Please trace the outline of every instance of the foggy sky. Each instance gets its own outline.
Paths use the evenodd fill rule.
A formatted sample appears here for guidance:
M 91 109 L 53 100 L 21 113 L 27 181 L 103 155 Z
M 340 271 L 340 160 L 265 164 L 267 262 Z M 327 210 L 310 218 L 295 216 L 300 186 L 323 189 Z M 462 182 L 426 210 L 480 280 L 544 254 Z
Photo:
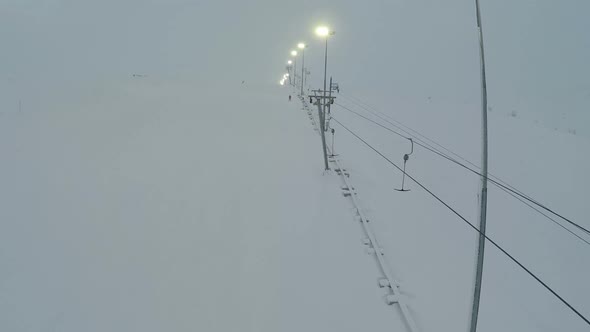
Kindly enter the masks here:
M 312 32 L 318 23 L 329 24 L 336 32 L 329 45 L 329 73 L 345 90 L 358 95 L 418 99 L 430 96 L 454 103 L 478 104 L 479 100 L 479 64 L 473 0 L 323 1 L 281 1 L 111 0 L 91 1 L 69 0 L 3 0 L 0 4 L 0 38 L 2 45 L 0 56 L 0 107 L 5 111 L 13 111 L 20 100 L 36 107 L 35 101 L 76 95 L 76 89 L 119 80 L 137 73 L 168 79 L 181 79 L 212 85 L 220 85 L 243 81 L 275 84 L 282 74 L 291 49 L 300 41 L 308 43 L 306 61 L 312 73 L 311 80 L 318 87 L 322 77 L 323 44 Z M 482 0 L 482 7 L 490 105 L 508 109 L 524 109 L 549 115 L 565 113 L 573 118 L 587 122 L 587 111 L 590 104 L 590 67 L 586 64 L 590 56 L 590 21 L 586 16 L 590 9 L 590 3 L 585 0 L 493 0 Z

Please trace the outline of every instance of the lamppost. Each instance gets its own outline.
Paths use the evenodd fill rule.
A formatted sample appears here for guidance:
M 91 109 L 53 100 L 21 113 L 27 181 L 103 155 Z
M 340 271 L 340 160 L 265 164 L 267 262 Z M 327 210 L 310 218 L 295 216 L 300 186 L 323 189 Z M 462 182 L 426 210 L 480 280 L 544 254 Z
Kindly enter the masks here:
M 287 73 L 285 73 L 282 78 L 279 82 L 281 86 L 284 85 L 285 81 L 289 76 L 289 74 Z
M 323 112 L 325 116 L 325 113 L 326 88 L 327 66 L 328 43 L 328 37 L 335 34 L 335 31 L 329 30 L 331 29 L 325 26 L 318 26 L 315 31 L 318 36 L 325 38 L 325 54 L 324 75 L 324 83 L 323 87 L 324 103 L 324 108 Z
M 301 49 L 302 57 L 302 63 L 301 86 L 301 91 L 300 95 L 303 96 L 303 92 L 304 72 L 304 59 L 305 61 L 304 53 L 306 46 L 304 43 L 299 43 L 298 46 L 299 49 Z
M 293 61 L 292 60 L 288 60 L 287 63 L 288 64 L 287 68 L 289 72 L 290 72 L 290 71 L 292 68 Z M 292 84 L 291 77 L 290 75 L 286 75 L 289 76 L 289 83 Z
M 297 51 L 293 50 L 291 52 L 291 56 L 293 56 L 294 69 L 293 72 L 293 85 L 296 86 L 296 61 Z
M 319 117 L 322 142 L 324 157 L 325 171 L 329 170 L 329 167 L 327 157 L 325 138 L 325 122 L 326 106 L 328 102 L 326 95 L 326 87 L 327 65 L 328 37 L 335 33 L 325 26 L 319 26 L 315 31 L 318 36 L 325 38 L 324 74 L 323 97 L 321 97 L 321 101 L 322 109 L 320 113 L 320 104 L 319 97 L 317 101 Z
M 479 44 L 480 66 L 481 92 L 482 112 L 482 151 L 481 182 L 481 191 L 479 211 L 479 231 L 477 253 L 477 261 L 475 275 L 474 291 L 470 324 L 470 332 L 477 332 L 478 317 L 482 283 L 485 244 L 486 238 L 487 196 L 488 172 L 488 142 L 487 87 L 485 66 L 484 47 L 480 7 L 479 0 L 475 0 L 477 28 L 478 30 Z

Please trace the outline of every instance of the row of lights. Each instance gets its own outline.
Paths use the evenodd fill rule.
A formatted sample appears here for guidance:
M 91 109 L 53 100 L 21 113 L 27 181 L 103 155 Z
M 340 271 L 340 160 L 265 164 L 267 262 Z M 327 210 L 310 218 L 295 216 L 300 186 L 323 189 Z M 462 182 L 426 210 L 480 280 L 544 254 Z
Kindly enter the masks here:
M 327 45 L 328 37 L 336 33 L 327 26 L 320 26 L 315 29 L 316 35 L 325 39 L 326 46 L 325 47 L 325 55 L 324 78 L 324 91 L 326 88 L 326 83 L 327 61 Z M 301 90 L 301 94 L 303 94 L 303 86 L 305 70 L 304 65 L 305 58 L 304 56 L 305 52 L 304 52 L 307 47 L 305 43 L 301 42 L 297 44 L 297 48 L 301 49 L 302 59 Z M 290 53 L 293 58 L 287 61 L 288 69 L 293 67 L 293 73 L 295 73 L 296 67 L 296 58 L 298 54 L 297 50 L 292 50 Z M 279 82 L 280 85 L 284 85 L 287 79 L 289 79 L 290 75 L 289 73 L 285 73 L 282 78 Z M 296 79 L 296 74 L 292 76 Z
M 285 73 L 279 83 L 280 85 L 284 85 L 285 83 L 285 79 L 286 81 L 289 77 L 289 73 Z

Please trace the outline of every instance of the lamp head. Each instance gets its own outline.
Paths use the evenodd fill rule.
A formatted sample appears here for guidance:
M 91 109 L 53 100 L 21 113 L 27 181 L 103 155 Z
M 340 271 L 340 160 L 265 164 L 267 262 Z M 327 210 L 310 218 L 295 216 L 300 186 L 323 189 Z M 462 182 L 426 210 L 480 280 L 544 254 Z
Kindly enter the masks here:
M 316 35 L 320 36 L 321 37 L 326 37 L 330 35 L 330 29 L 326 26 L 318 26 L 315 31 Z

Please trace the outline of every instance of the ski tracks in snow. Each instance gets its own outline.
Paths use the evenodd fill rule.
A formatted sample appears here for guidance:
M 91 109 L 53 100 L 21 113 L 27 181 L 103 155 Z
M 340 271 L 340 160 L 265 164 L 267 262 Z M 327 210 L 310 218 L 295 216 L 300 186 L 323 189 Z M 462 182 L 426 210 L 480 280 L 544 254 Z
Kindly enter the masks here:
M 363 240 L 363 245 L 365 245 L 368 253 L 374 258 L 380 274 L 378 285 L 381 288 L 386 289 L 387 293 L 385 297 L 385 302 L 389 305 L 399 307 L 400 312 L 405 321 L 408 331 L 413 332 L 417 332 L 418 329 L 410 311 L 407 301 L 407 297 L 401 292 L 401 286 L 399 282 L 393 275 L 390 268 L 384 258 L 385 254 L 383 249 L 380 245 L 371 225 L 371 220 L 368 219 L 364 213 L 356 191 L 350 180 L 350 173 L 343 166 L 342 160 L 336 156 L 329 146 L 327 146 L 327 152 L 329 156 L 329 162 L 332 169 L 340 178 L 342 182 L 342 193 L 344 197 L 348 198 L 353 208 L 355 214 L 355 218 L 362 226 L 364 235 Z M 303 109 L 306 111 L 315 132 L 320 134 L 319 119 L 314 113 L 304 98 L 300 97 Z

